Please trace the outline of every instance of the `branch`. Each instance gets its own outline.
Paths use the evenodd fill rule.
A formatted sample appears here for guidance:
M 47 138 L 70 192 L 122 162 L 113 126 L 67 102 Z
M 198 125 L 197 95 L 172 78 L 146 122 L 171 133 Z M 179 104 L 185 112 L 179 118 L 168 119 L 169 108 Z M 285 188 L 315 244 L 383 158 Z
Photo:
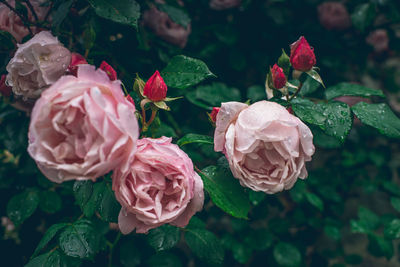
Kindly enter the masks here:
M 29 0 L 24 0 L 24 1 L 27 5 L 34 17 L 36 22 L 38 22 L 38 17 L 35 11 L 33 6 L 32 5 Z
M 4 4 L 6 6 L 12 11 L 20 18 L 24 25 L 28 30 L 31 36 L 32 35 L 33 37 L 33 33 L 29 25 L 29 20 L 25 17 L 20 14 L 17 10 L 8 3 L 7 2 L 6 0 L 0 0 L 0 2 Z

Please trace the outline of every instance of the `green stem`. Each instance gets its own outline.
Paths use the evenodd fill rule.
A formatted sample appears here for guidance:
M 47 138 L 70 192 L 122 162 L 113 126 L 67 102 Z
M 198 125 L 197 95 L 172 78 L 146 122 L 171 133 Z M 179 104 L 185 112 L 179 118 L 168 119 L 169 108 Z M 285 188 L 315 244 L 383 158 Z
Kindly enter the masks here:
M 112 267 L 113 251 L 114 248 L 120 239 L 121 237 L 121 232 L 118 232 L 118 233 L 113 243 L 111 244 L 110 242 L 109 247 L 110 247 L 109 258 L 108 266 L 111 267 Z
M 290 102 L 293 98 L 297 96 L 301 89 L 303 85 L 303 84 L 301 81 L 297 89 L 293 95 L 288 99 L 288 102 Z

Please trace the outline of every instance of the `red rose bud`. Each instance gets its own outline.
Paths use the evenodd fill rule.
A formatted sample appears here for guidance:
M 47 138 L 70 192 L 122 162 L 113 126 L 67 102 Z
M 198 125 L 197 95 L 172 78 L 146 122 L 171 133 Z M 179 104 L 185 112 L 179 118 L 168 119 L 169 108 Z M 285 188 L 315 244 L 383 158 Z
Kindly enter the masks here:
M 163 79 L 157 70 L 149 79 L 146 83 L 143 90 L 143 95 L 155 102 L 161 101 L 161 100 L 165 99 L 165 98 L 167 94 L 167 86 L 164 81 Z
M 280 68 L 276 63 L 271 70 L 273 84 L 275 89 L 279 89 L 283 88 L 286 84 L 286 77 L 284 73 L 282 68 Z
M 301 36 L 299 40 L 294 43 L 290 46 L 291 50 L 290 61 L 294 69 L 302 71 L 308 71 L 312 69 L 312 68 L 316 63 L 316 58 L 313 49 L 308 43 L 306 39 L 302 36 Z
M 85 64 L 89 64 L 88 63 L 85 58 L 81 55 L 77 53 L 72 53 L 71 56 L 71 61 L 69 66 L 67 70 L 70 73 L 75 76 L 77 76 L 77 72 L 79 65 Z
M 135 105 L 134 102 L 134 101 L 130 95 L 127 95 L 126 98 L 128 101 L 134 105 Z
M 112 82 L 113 81 L 117 79 L 117 74 L 116 72 L 107 62 L 103 61 L 102 62 L 100 66 L 100 69 L 106 72 L 106 73 Z
M 210 115 L 211 120 L 215 123 L 216 122 L 216 118 L 218 113 L 220 110 L 220 108 L 218 107 L 213 107 L 212 111 Z
M 1 77 L 0 84 L 0 94 L 4 96 L 5 97 L 10 97 L 12 92 L 12 88 L 6 85 L 5 81 L 6 79 L 6 75 L 2 75 Z
M 287 107 L 286 109 L 290 114 L 294 114 L 294 112 L 292 108 L 293 107 Z

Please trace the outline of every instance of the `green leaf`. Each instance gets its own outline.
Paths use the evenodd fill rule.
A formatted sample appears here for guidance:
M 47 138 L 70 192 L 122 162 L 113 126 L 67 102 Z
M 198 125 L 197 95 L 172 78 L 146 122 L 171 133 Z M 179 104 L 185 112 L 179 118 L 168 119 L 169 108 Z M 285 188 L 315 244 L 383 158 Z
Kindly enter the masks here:
M 135 240 L 129 239 L 130 238 L 121 240 L 119 257 L 121 264 L 125 267 L 129 267 L 140 266 L 141 262 L 141 255 L 142 257 L 140 250 L 138 249 L 139 245 L 135 243 Z
M 326 99 L 330 100 L 341 96 L 354 96 L 365 97 L 376 96 L 385 97 L 384 93 L 380 90 L 378 90 L 370 88 L 357 84 L 343 82 L 333 86 L 332 86 L 326 89 L 325 93 Z
M 312 193 L 307 192 L 305 195 L 308 202 L 312 205 L 319 209 L 321 211 L 323 211 L 324 207 L 323 201 L 316 195 Z
M 358 211 L 359 220 L 351 220 L 350 225 L 351 223 L 351 228 L 353 232 L 364 233 L 370 233 L 374 230 L 379 226 L 381 222 L 379 216 L 370 210 L 364 207 L 360 207 Z
M 319 74 L 315 69 L 312 69 L 306 72 L 305 73 L 310 77 L 319 83 L 325 88 L 325 86 L 322 80 L 322 79 Z
M 156 251 L 160 251 L 167 250 L 172 248 L 178 243 L 180 236 L 180 229 L 176 227 L 169 225 L 164 225 L 162 226 L 154 229 L 150 231 L 148 235 L 148 239 L 147 239 L 151 247 L 153 247 Z
M 222 83 L 215 82 L 209 85 L 198 86 L 195 91 L 196 92 L 195 96 L 198 101 L 201 101 L 206 104 L 210 107 L 220 107 L 222 102 L 235 101 L 241 101 L 241 95 L 240 91 L 236 88 L 229 87 Z
M 393 244 L 391 240 L 388 240 L 382 237 L 374 235 L 369 235 L 369 242 L 368 249 L 371 253 L 373 255 L 377 257 L 380 257 L 385 256 L 388 260 L 392 258 L 393 254 Z
M 301 255 L 298 249 L 294 246 L 288 243 L 280 242 L 274 247 L 273 254 L 275 261 L 281 266 L 285 266 L 290 267 L 299 266 L 301 263 Z
M 80 206 L 82 211 L 84 212 L 85 216 L 89 217 L 93 215 L 95 208 L 94 204 L 93 207 L 93 212 L 92 212 L 86 208 L 86 205 L 90 199 L 92 195 L 93 191 L 93 182 L 89 180 L 84 180 L 86 181 L 77 181 L 74 183 L 73 190 L 75 198 L 76 203 Z
M 320 86 L 321 84 L 317 81 L 312 78 L 313 77 L 307 76 L 299 93 L 300 96 L 303 96 L 311 94 L 317 90 Z
M 115 22 L 132 26 L 137 29 L 137 21 L 140 16 L 140 6 L 136 1 L 132 0 L 120 0 L 116 1 L 100 0 L 88 0 L 94 9 L 97 15 Z
M 163 12 L 167 13 L 171 20 L 180 25 L 186 28 L 191 21 L 190 17 L 189 17 L 185 11 L 179 8 L 166 4 L 159 4 L 161 5 L 157 5 L 158 9 Z
M 53 8 L 51 15 L 51 26 L 54 28 L 58 28 L 66 17 L 67 16 L 74 1 L 75 0 L 65 0 L 60 3 L 60 4 Z
M 340 102 L 332 101 L 334 102 L 322 103 L 318 104 L 322 112 L 326 119 L 325 124 L 325 133 L 336 138 L 343 143 L 350 131 L 352 126 L 352 118 L 350 108 L 347 104 Z
M 339 228 L 335 226 L 329 225 L 328 225 L 324 227 L 324 231 L 327 236 L 335 240 L 340 240 L 341 236 L 341 234 Z
M 394 219 L 391 221 L 386 226 L 385 224 L 384 233 L 385 237 L 391 239 L 399 239 L 400 237 L 400 219 Z
M 261 100 L 265 100 L 267 98 L 265 90 L 265 88 L 261 86 L 257 85 L 252 85 L 254 86 L 250 86 L 247 90 L 247 98 L 251 100 L 252 102 L 256 102 Z
M 232 253 L 235 260 L 242 264 L 243 264 L 247 263 L 252 256 L 253 251 L 252 250 L 250 247 L 245 245 L 245 244 L 238 242 L 234 242 L 232 246 Z
M 244 235 L 244 243 L 248 246 L 255 250 L 265 250 L 272 246 L 274 240 L 274 236 L 271 233 L 269 229 L 256 229 Z
M 237 179 L 234 178 L 229 172 L 215 166 L 208 166 L 199 173 L 203 181 L 205 190 L 208 192 L 214 204 L 215 204 L 224 211 L 233 216 L 239 218 L 247 218 L 247 215 L 250 209 L 250 204 L 247 196 L 240 185 Z
M 92 23 L 88 23 L 85 27 L 83 34 L 83 40 L 84 48 L 88 51 L 94 46 L 96 38 L 96 32 L 92 25 Z
M 53 251 L 50 251 L 37 257 L 32 259 L 25 267 L 68 267 L 72 266 L 77 267 L 81 265 L 81 264 L 80 260 L 75 258 L 69 257 L 65 255 L 57 249 Z
M 316 104 L 306 99 L 297 98 L 292 100 L 292 106 L 293 110 L 298 117 L 303 121 L 317 126 L 323 130 L 326 134 L 334 137 L 343 142 L 349 133 L 351 129 L 352 123 L 352 118 L 349 106 L 346 104 L 341 102 L 333 101 L 326 103 L 322 103 Z
M 61 198 L 56 192 L 52 191 L 40 191 L 39 194 L 39 200 L 40 198 L 39 207 L 40 209 L 48 213 L 54 213 L 60 210 L 62 206 L 62 200 Z
M 400 212 L 400 198 L 396 197 L 392 197 L 391 199 L 391 203 L 394 208 L 399 212 Z
M 372 127 L 376 129 L 381 133 L 389 137 L 400 138 L 400 120 L 391 110 L 388 105 L 384 103 L 378 104 L 369 104 L 362 102 L 353 105 L 352 110 L 355 114 L 363 123 Z
M 92 258 L 98 251 L 100 247 L 100 236 L 97 232 L 93 225 L 89 220 L 82 219 L 66 227 L 59 237 L 59 244 L 61 249 L 66 255 L 83 259 L 86 258 Z
M 100 216 L 104 221 L 109 222 L 118 222 L 118 215 L 121 209 L 121 206 L 117 200 L 116 200 L 114 192 L 113 192 L 110 184 L 104 181 L 103 182 L 95 184 L 94 189 L 94 195 L 98 195 L 97 206 L 97 211 L 99 212 Z
M 9 51 L 13 50 L 15 46 L 14 42 L 16 42 L 13 36 L 8 32 L 0 30 L 0 44 L 1 50 L 8 51 Z
M 26 190 L 24 192 L 14 196 L 11 198 L 7 205 L 7 215 L 14 224 L 18 226 L 33 214 L 37 208 L 39 203 L 39 196 L 37 190 Z
M 166 252 L 160 252 L 150 257 L 150 259 L 148 261 L 148 265 L 151 267 L 181 267 L 182 265 L 181 260 L 174 254 Z
M 193 252 L 196 256 L 210 264 L 218 265 L 222 263 L 224 258 L 224 250 L 219 240 L 213 233 L 208 231 L 204 229 L 186 229 L 185 235 L 185 239 L 188 245 Z
M 277 62 L 278 66 L 282 68 L 286 76 L 290 75 L 289 74 L 291 65 L 289 56 L 285 53 L 284 49 L 282 49 L 282 53 L 280 57 L 279 57 Z
M 67 223 L 58 223 L 60 224 L 55 224 L 49 227 L 45 234 L 42 238 L 34 252 L 32 256 L 33 257 L 34 257 L 51 241 L 59 231 L 68 225 Z
M 260 191 L 258 192 L 251 190 L 249 190 L 249 199 L 251 203 L 255 206 L 259 205 L 259 204 L 265 199 L 266 195 L 265 193 Z
M 177 145 L 179 146 L 183 146 L 187 144 L 194 143 L 200 143 L 213 145 L 214 144 L 213 139 L 212 137 L 204 135 L 196 134 L 188 134 L 186 135 L 177 141 Z
M 376 14 L 375 7 L 373 4 L 369 3 L 365 3 L 358 6 L 356 8 L 354 12 L 351 16 L 351 19 L 355 28 L 356 28 L 362 32 L 364 32 L 368 26 L 369 27 L 372 24 L 375 18 Z
M 207 66 L 203 61 L 182 55 L 179 55 L 172 58 L 165 68 L 162 70 L 161 74 L 167 86 L 180 89 L 185 89 L 189 87 L 193 86 L 199 83 L 205 79 L 211 77 L 215 77 L 215 75 L 209 70 Z

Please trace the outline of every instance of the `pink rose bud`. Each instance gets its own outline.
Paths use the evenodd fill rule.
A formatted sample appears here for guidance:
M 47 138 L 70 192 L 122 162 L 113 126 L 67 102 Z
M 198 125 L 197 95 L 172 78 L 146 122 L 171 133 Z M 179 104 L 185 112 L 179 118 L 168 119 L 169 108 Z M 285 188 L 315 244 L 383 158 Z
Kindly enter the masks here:
M 318 6 L 318 14 L 320 22 L 322 26 L 329 30 L 343 30 L 349 28 L 351 25 L 351 19 L 349 14 L 344 4 L 339 2 L 324 2 Z
M 134 106 L 126 99 L 121 88 L 120 80 L 111 81 L 104 71 L 96 70 L 94 66 L 88 65 L 83 65 L 78 68 L 77 78 L 71 75 L 63 76 L 49 88 L 45 90 L 36 102 L 31 115 L 29 130 L 29 142 L 28 151 L 44 175 L 53 182 L 59 183 L 70 180 L 95 180 L 99 177 L 108 173 L 118 167 L 123 171 L 127 171 L 135 155 L 139 133 L 139 128 Z
M 214 151 L 221 151 L 225 154 L 234 177 L 240 180 L 241 185 L 250 188 L 255 191 L 261 191 L 271 194 L 292 188 L 298 178 L 305 179 L 307 175 L 305 162 L 310 161 L 315 149 L 313 143 L 313 135 L 309 128 L 299 119 L 291 114 L 282 106 L 274 102 L 260 101 L 249 106 L 238 102 L 230 102 L 222 103 L 220 111 L 217 117 L 214 139 Z
M 5 97 L 10 97 L 12 92 L 12 88 L 6 85 L 5 81 L 6 79 L 6 75 L 2 75 L 1 77 L 0 84 L 0 94 L 4 96 Z
M 117 80 L 117 74 L 116 72 L 107 62 L 103 61 L 102 62 L 99 68 L 105 72 L 106 72 L 106 73 L 110 79 L 112 81 Z
M 128 234 L 134 230 L 138 233 L 145 233 L 152 229 L 168 223 L 175 226 L 182 227 L 186 226 L 193 215 L 202 209 L 204 200 L 203 185 L 202 180 L 194 170 L 192 160 L 176 145 L 171 143 L 172 138 L 162 137 L 157 139 L 145 138 L 138 140 L 137 145 L 137 152 L 128 169 L 122 169 L 118 166 L 114 171 L 112 177 L 113 184 L 112 188 L 115 193 L 115 197 L 122 207 L 118 219 L 118 224 L 120 229 L 123 234 Z
M 313 49 L 308 43 L 306 39 L 302 36 L 301 36 L 299 40 L 294 43 L 290 46 L 291 50 L 290 61 L 294 69 L 297 70 L 303 71 L 307 71 L 311 70 L 314 65 L 316 64 L 316 60 L 315 55 L 313 51 Z
M 220 110 L 220 108 L 218 107 L 213 107 L 212 111 L 210 115 L 211 120 L 215 123 L 216 122 L 216 118 L 218 113 Z
M 165 99 L 165 98 L 167 94 L 167 86 L 164 81 L 163 79 L 157 70 L 149 79 L 146 83 L 144 87 L 143 92 L 144 96 L 155 102 L 161 101 L 161 100 Z
M 85 58 L 81 55 L 77 53 L 72 53 L 71 56 L 71 61 L 69 66 L 68 67 L 67 71 L 71 74 L 75 76 L 77 75 L 77 72 L 79 65 L 88 64 L 88 63 Z
M 284 73 L 282 68 L 280 68 L 276 63 L 271 70 L 272 79 L 275 89 L 279 89 L 283 88 L 286 84 L 286 77 Z

